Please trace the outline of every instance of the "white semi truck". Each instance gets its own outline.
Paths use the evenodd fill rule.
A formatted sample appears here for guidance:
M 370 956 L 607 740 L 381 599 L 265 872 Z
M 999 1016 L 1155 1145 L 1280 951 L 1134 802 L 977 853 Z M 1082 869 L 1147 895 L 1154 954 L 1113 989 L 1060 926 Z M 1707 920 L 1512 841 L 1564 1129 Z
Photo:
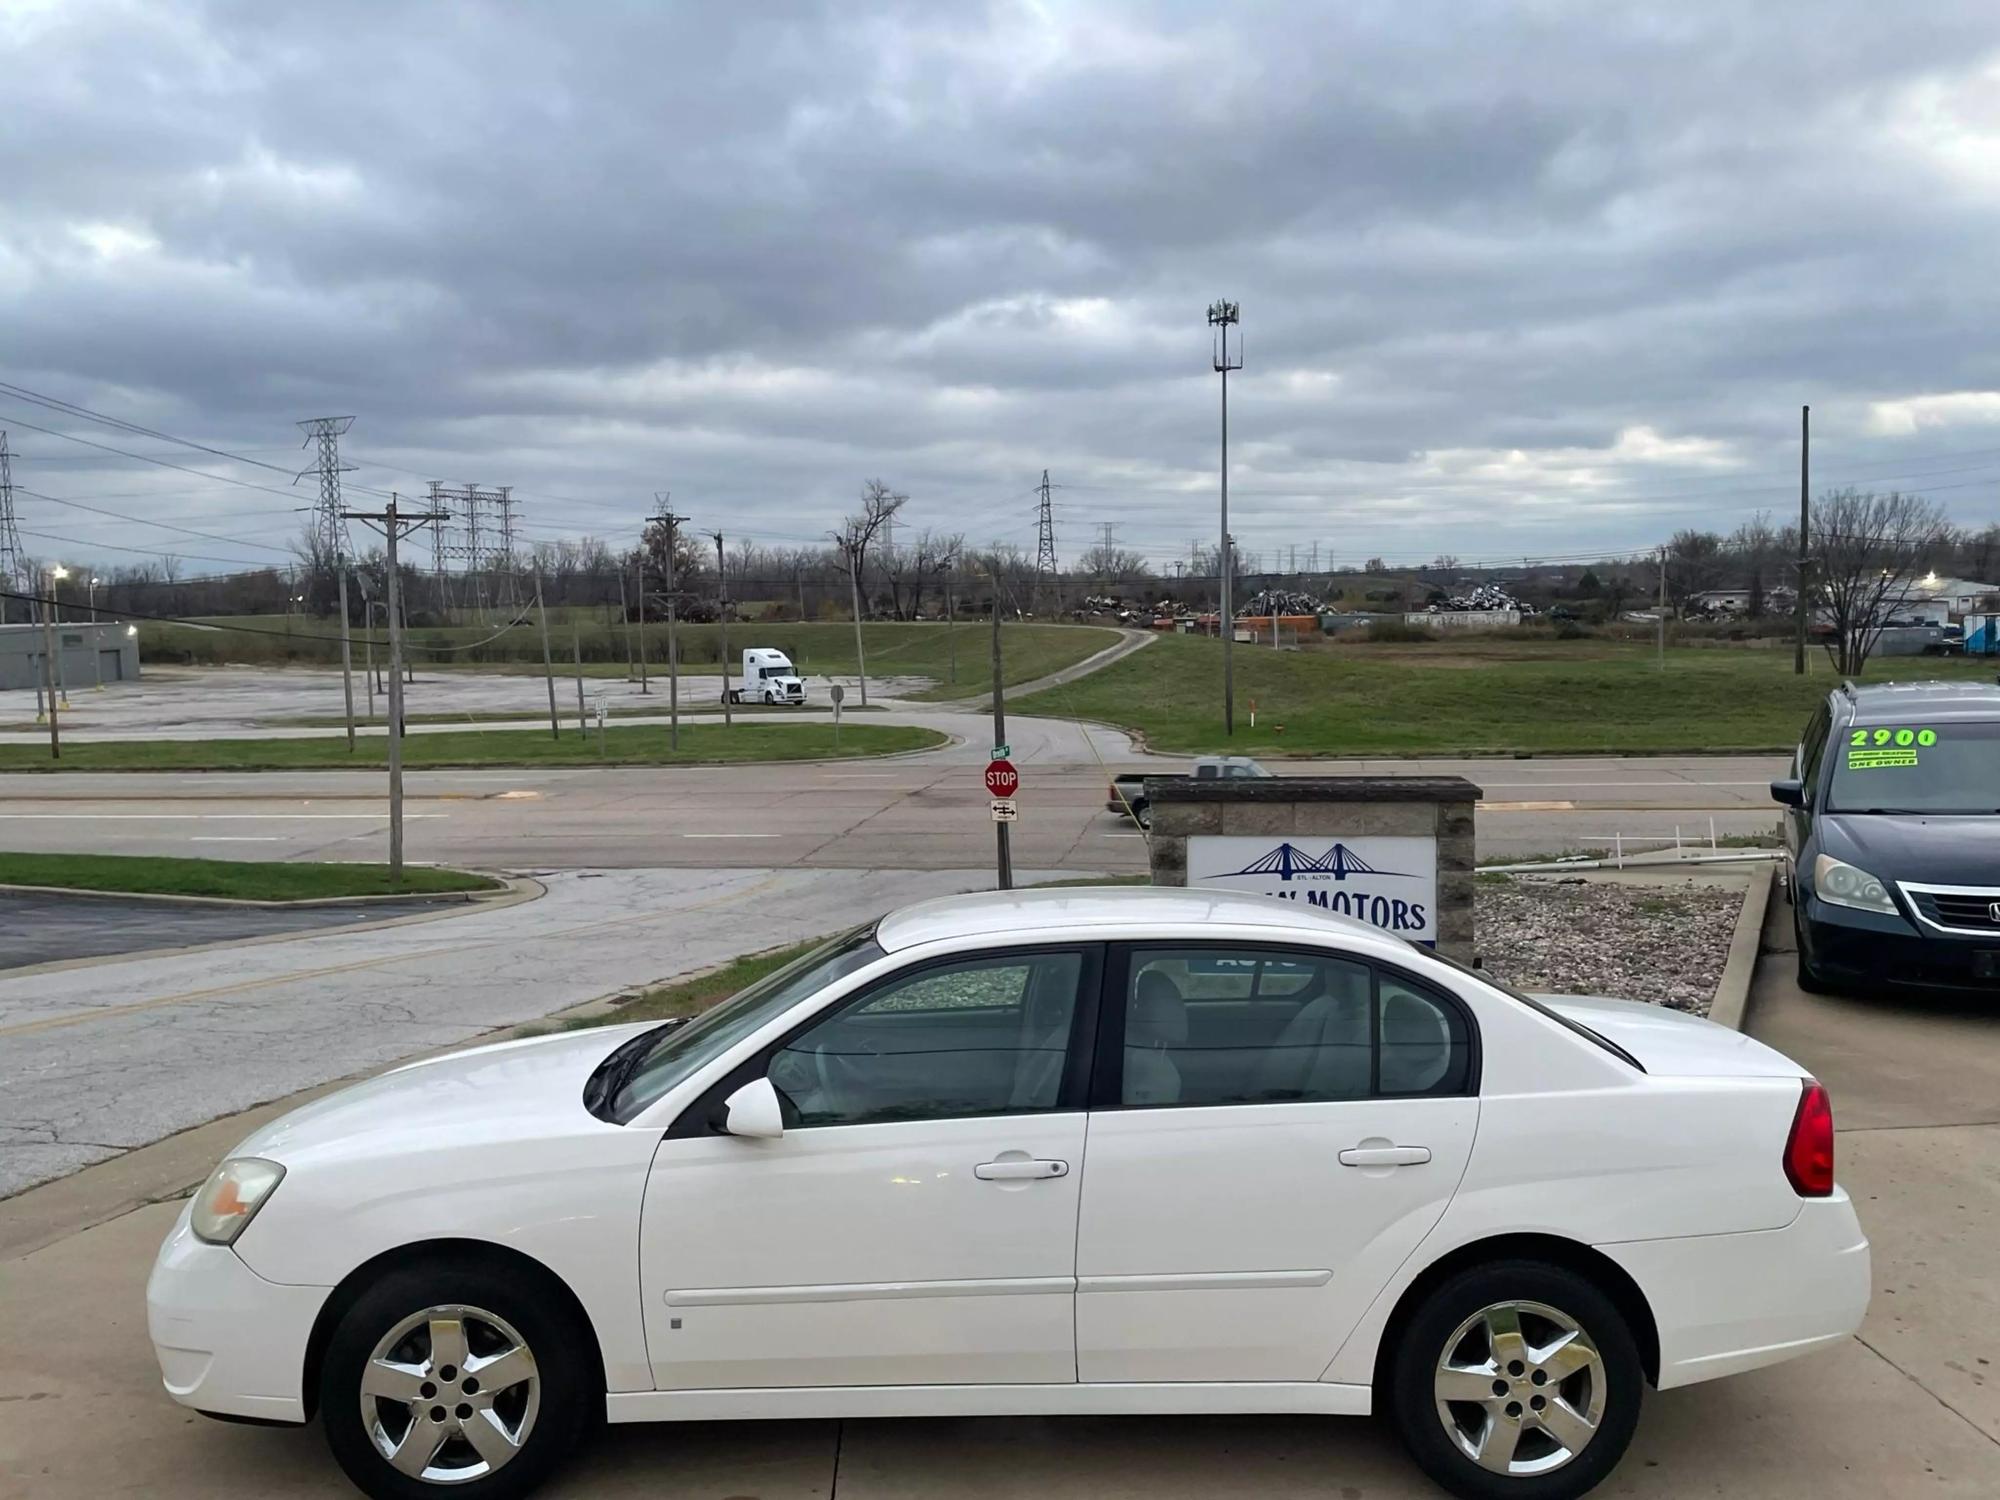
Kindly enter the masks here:
M 730 689 L 730 700 L 736 703 L 750 702 L 779 705 L 802 706 L 806 703 L 805 687 L 792 662 L 783 652 L 770 648 L 746 648 L 743 652 L 740 684 Z

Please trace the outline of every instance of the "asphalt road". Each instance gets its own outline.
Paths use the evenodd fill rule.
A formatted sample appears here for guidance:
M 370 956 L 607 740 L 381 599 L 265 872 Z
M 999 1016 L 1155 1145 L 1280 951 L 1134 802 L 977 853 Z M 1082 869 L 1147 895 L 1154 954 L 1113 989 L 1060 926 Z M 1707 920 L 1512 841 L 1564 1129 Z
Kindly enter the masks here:
M 350 927 L 433 909 L 440 903 L 419 901 L 267 911 L 252 907 L 191 905 L 89 896 L 0 893 L 0 971 L 44 963 L 222 942 L 287 933 Z
M 1781 954 L 1759 967 L 1751 1029 L 1815 1069 L 1835 1092 L 1840 1177 L 1856 1197 L 1875 1246 L 1876 1295 L 1866 1326 L 1852 1342 L 1786 1365 L 1649 1397 L 1632 1450 L 1598 1493 L 1608 1500 L 1678 1500 L 1689 1495 L 1756 1496 L 1760 1500 L 1877 1500 L 1884 1495 L 1986 1500 L 2000 1492 L 2000 1275 L 1991 1248 L 2000 1229 L 2000 1055 L 1991 1011 L 1881 1001 L 1823 1001 L 1796 991 Z M 893 1500 L 1361 1500 L 1412 1500 L 1435 1495 L 1378 1424 L 1322 1418 L 1206 1418 L 719 1423 L 609 1429 L 546 1493 L 553 1500 L 743 1496 Z M 0 1254 L 0 1492 L 66 1500 L 130 1493 L 175 1500 L 231 1495 L 351 1496 L 317 1433 L 227 1427 L 190 1417 L 162 1396 L 144 1326 L 143 1279 L 176 1205 L 96 1209 L 185 1185 L 246 1126 L 232 1122 L 133 1157 L 0 1204 L 0 1243 L 28 1247 Z M 1786 908 L 1774 901 L 1767 943 L 1784 947 Z M 76 1228 L 49 1233 L 47 1223 L 67 1215 Z
M 924 869 L 975 866 L 990 860 L 994 837 L 980 771 L 989 747 L 986 720 L 962 713 L 896 714 L 897 722 L 933 723 L 959 737 L 949 748 L 904 757 L 856 762 L 727 767 L 421 772 L 408 776 L 407 847 L 411 858 L 484 868 L 785 867 Z M 386 845 L 386 784 L 380 773 L 266 772 L 0 775 L 0 848 L 267 859 L 382 859 Z M 1769 832 L 1776 824 L 1766 785 L 1784 764 L 1776 757 L 1609 757 L 1605 758 L 1278 762 L 1279 773 L 1461 774 L 1484 788 L 1478 840 L 1481 858 L 1506 858 L 1600 847 L 1654 848 L 1721 835 Z M 1115 872 L 1145 868 L 1144 840 L 1104 807 L 1109 773 L 1131 770 L 1176 773 L 1186 760 L 1136 754 L 1123 734 L 1050 720 L 1013 719 L 1007 730 L 1023 780 L 1013 837 L 1016 862 L 1041 868 Z

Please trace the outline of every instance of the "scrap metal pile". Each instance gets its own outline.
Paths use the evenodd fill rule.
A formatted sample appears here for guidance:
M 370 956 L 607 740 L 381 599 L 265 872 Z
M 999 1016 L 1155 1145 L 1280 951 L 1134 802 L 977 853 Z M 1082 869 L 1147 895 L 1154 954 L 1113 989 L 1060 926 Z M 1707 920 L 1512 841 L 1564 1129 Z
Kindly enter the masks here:
M 1238 607 L 1236 613 L 1239 618 L 1266 618 L 1274 614 L 1282 616 L 1317 616 L 1330 607 L 1310 593 L 1291 589 L 1268 588 L 1257 593 Z
M 1518 611 L 1525 616 L 1537 613 L 1534 605 L 1518 600 L 1496 585 L 1480 585 L 1467 594 L 1434 597 L 1427 607 L 1429 613 L 1497 611 Z

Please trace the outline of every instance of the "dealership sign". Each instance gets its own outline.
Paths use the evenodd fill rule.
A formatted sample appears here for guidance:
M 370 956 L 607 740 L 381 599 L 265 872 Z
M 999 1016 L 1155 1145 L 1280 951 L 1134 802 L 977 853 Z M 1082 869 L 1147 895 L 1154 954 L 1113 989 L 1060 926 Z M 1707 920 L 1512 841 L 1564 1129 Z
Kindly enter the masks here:
M 1437 848 L 1435 839 L 1426 837 L 1308 837 L 1295 839 L 1196 836 L 1186 840 L 1186 884 L 1251 892 L 1303 903 L 1356 918 L 1400 937 L 1430 944 L 1437 940 Z

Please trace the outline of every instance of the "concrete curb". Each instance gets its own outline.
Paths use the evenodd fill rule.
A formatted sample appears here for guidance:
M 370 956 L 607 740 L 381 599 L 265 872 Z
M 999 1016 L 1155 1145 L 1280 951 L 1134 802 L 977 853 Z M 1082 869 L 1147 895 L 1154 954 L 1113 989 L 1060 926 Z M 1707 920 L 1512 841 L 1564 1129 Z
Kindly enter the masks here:
M 1759 874 L 1753 873 L 1741 907 L 1725 964 L 1708 1016 L 1711 1021 L 1734 1030 L 1742 1030 L 1759 951 L 1765 918 L 1775 881 L 1776 869 L 1774 864 Z
M 135 901 L 160 904 L 276 911 L 363 906 L 393 903 L 459 903 L 498 899 L 513 890 L 513 878 L 497 872 L 466 871 L 495 880 L 500 884 L 483 890 L 388 893 L 273 901 L 170 893 L 134 892 L 23 884 L 0 883 L 0 894 L 56 895 L 87 901 Z
M 108 954 L 0 969 L 0 978 L 9 979 L 140 960 L 301 940 L 326 935 L 328 929 L 306 929 L 194 944 Z M 458 901 L 442 902 L 436 908 L 338 928 L 341 933 L 353 933 L 435 921 L 508 907 L 534 900 L 547 893 L 544 884 L 531 876 L 501 875 L 497 872 L 487 872 L 507 881 L 507 888 L 477 903 Z

